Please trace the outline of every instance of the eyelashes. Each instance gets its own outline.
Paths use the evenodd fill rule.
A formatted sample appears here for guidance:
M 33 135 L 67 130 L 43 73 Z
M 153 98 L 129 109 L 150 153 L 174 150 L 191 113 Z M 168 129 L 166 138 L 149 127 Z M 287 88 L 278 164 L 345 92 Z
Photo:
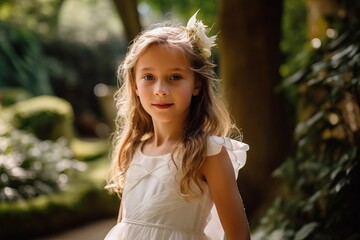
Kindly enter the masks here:
M 141 78 L 147 81 L 155 80 L 155 77 L 153 75 L 149 74 L 146 74 Z
M 175 74 L 171 76 L 170 79 L 171 80 L 175 80 L 176 81 L 181 80 L 184 78 L 182 76 L 178 74 Z
M 172 74 L 174 75 L 170 75 L 168 79 L 174 81 L 178 81 L 183 79 L 183 77 L 179 74 Z M 155 76 L 151 74 L 146 74 L 141 78 L 147 81 L 149 81 L 156 80 Z

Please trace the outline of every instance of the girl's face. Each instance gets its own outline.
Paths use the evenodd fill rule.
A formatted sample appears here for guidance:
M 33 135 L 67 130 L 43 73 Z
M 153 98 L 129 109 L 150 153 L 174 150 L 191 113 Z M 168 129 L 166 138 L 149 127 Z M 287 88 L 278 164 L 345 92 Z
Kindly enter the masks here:
M 157 44 L 148 47 L 139 58 L 135 66 L 135 79 L 136 83 L 135 90 L 145 111 L 151 116 L 154 123 L 164 123 L 179 124 L 184 123 L 189 113 L 190 105 L 192 97 L 199 94 L 200 86 L 196 84 L 194 72 L 190 68 L 190 63 L 187 57 L 180 49 L 164 44 Z

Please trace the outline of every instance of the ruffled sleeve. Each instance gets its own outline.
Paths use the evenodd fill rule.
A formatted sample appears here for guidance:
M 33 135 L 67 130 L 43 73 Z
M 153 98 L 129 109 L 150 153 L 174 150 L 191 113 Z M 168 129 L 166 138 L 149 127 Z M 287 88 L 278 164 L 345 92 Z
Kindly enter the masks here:
M 221 150 L 222 147 L 225 147 L 228 153 L 230 158 L 233 165 L 236 176 L 237 178 L 238 174 L 238 171 L 245 165 L 246 161 L 246 153 L 249 149 L 248 145 L 242 142 L 234 140 L 230 138 L 214 136 L 212 136 L 208 138 L 207 145 L 207 156 L 212 156 L 218 154 Z
M 239 141 L 234 140 L 229 138 L 213 136 L 208 138 L 207 147 L 207 156 L 212 156 L 217 154 L 221 151 L 222 147 L 225 147 L 228 153 L 235 171 L 236 178 L 238 177 L 238 173 L 240 169 L 245 165 L 246 161 L 246 153 L 249 149 L 248 145 Z M 211 210 L 210 219 L 205 229 L 205 233 L 209 239 L 214 240 L 220 240 L 224 239 L 224 232 L 215 206 L 213 206 Z

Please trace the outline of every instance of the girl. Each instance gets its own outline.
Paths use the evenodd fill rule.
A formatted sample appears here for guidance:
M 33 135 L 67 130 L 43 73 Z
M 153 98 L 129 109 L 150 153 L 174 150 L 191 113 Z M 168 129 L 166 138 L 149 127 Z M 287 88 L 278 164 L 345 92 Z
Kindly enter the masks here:
M 237 172 L 245 163 L 246 153 L 249 145 L 227 138 L 232 126 L 228 112 L 220 100 L 214 66 L 209 59 L 216 36 L 206 36 L 206 26 L 196 19 L 196 12 L 186 27 L 158 25 L 141 33 L 133 42 L 124 61 L 119 68 L 118 74 L 121 81 L 121 87 L 116 96 L 118 112 L 113 161 L 109 174 L 107 188 L 122 195 L 118 223 L 106 236 L 105 240 L 118 240 L 122 239 L 187 240 L 223 239 L 225 234 L 227 240 L 249 239 L 249 231 L 243 204 L 236 183 Z

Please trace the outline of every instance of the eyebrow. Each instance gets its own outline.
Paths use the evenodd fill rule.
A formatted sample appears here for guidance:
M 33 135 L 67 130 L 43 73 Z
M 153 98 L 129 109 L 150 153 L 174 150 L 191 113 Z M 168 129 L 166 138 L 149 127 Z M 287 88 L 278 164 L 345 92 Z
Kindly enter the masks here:
M 191 69 L 189 68 L 176 67 L 174 68 L 168 69 L 171 71 L 188 71 Z M 138 71 L 150 71 L 155 69 L 156 68 L 148 67 L 141 67 L 143 68 L 139 68 Z

